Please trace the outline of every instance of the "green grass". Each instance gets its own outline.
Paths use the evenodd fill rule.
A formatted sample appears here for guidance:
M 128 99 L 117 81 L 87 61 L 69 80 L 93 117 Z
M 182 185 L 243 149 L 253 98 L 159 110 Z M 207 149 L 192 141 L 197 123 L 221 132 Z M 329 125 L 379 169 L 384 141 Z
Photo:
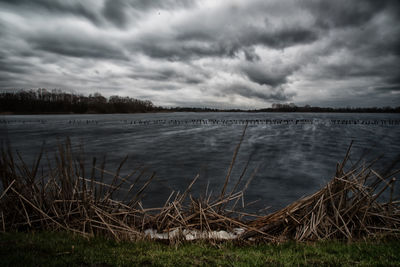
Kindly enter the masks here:
M 247 246 L 240 246 L 229 243 L 222 244 L 217 247 L 199 242 L 182 244 L 177 247 L 167 245 L 156 242 L 145 241 L 141 242 L 124 242 L 118 243 L 114 241 L 98 238 L 87 240 L 68 233 L 54 233 L 44 232 L 40 233 L 0 233 L 0 266 L 135 266 L 139 265 L 168 266 L 203 266 L 207 265 L 216 266 L 299 266 L 319 266 L 323 265 L 332 266 L 400 266 L 400 241 L 392 240 L 386 240 L 350 243 L 328 241 L 311 244 L 302 244 L 290 242 L 279 245 L 268 244 Z

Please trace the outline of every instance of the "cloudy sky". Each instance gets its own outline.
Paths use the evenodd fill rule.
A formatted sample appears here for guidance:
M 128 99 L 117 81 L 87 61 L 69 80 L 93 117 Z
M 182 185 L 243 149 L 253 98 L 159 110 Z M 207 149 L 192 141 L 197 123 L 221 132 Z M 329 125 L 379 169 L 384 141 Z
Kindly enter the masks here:
M 107 96 L 115 94 L 150 100 L 157 105 L 170 106 L 187 106 L 229 108 L 257 108 L 268 107 L 273 103 L 285 103 L 292 102 L 298 105 L 341 106 L 400 106 L 400 0 L 342 0 L 328 1 L 286 0 L 201 1 L 191 0 L 12 0 L 0 0 L 0 88 L 60 88 L 86 94 L 99 92 Z

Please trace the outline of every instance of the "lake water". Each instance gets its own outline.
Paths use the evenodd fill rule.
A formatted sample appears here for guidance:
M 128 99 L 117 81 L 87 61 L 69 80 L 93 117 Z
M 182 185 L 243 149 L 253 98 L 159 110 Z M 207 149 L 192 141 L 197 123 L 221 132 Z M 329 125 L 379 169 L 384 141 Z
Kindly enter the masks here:
M 2 141 L 9 140 L 14 148 L 20 150 L 27 161 L 31 161 L 38 153 L 43 143 L 51 154 L 57 143 L 61 143 L 69 136 L 75 146 L 82 144 L 88 157 L 95 156 L 100 159 L 105 155 L 107 159 L 106 170 L 115 171 L 120 161 L 128 154 L 128 160 L 121 173 L 126 174 L 139 165 L 145 165 L 149 172 L 156 171 L 156 179 L 148 190 L 143 202 L 146 207 L 157 206 L 164 202 L 172 190 L 183 190 L 198 173 L 200 177 L 193 190 L 196 195 L 204 193 L 208 184 L 209 191 L 220 192 L 236 146 L 239 141 L 247 120 L 249 124 L 232 173 L 231 189 L 240 176 L 247 162 L 250 161 L 243 181 L 255 174 L 245 194 L 246 203 L 259 200 L 247 209 L 254 212 L 268 206 L 273 210 L 288 204 L 302 196 L 312 193 L 332 178 L 335 172 L 336 163 L 342 160 L 351 141 L 355 140 L 351 155 L 352 162 L 356 162 L 362 155 L 367 153 L 366 159 L 372 159 L 382 154 L 385 156 L 375 168 L 382 171 L 395 159 L 399 157 L 400 145 L 400 114 L 276 113 L 159 113 L 155 114 L 67 115 L 0 115 L 0 137 Z

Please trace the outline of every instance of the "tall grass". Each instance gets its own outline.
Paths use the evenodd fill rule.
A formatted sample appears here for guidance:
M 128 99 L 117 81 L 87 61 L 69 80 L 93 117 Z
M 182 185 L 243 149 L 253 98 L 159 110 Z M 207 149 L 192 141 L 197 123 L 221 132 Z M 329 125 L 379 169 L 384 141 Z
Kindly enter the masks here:
M 86 237 L 98 235 L 111 237 L 116 240 L 136 240 L 146 238 L 146 229 L 153 229 L 160 233 L 171 234 L 169 241 L 173 242 L 185 239 L 184 231 L 210 232 L 224 230 L 232 233 L 236 227 L 245 231 L 237 237 L 240 241 L 259 240 L 271 242 L 279 242 L 285 240 L 296 240 L 300 241 L 330 239 L 359 239 L 367 236 L 386 235 L 398 236 L 400 224 L 400 200 L 394 193 L 396 171 L 382 176 L 372 169 L 372 165 L 357 165 L 346 168 L 350 155 L 350 146 L 343 161 L 338 165 L 335 176 L 325 187 L 313 194 L 297 201 L 282 209 L 263 217 L 236 210 L 243 197 L 243 190 L 247 188 L 250 177 L 244 188 L 238 189 L 242 176 L 231 192 L 227 192 L 231 172 L 245 134 L 245 128 L 235 151 L 220 193 L 213 195 L 207 193 L 203 196 L 196 198 L 190 192 L 200 175 L 197 175 L 182 193 L 172 191 L 162 207 L 149 209 L 143 208 L 142 201 L 143 194 L 154 179 L 155 173 L 149 175 L 140 167 L 134 168 L 130 174 L 121 177 L 121 169 L 127 159 L 123 160 L 115 172 L 105 171 L 105 162 L 98 164 L 96 158 L 92 159 L 89 171 L 85 165 L 84 157 L 78 152 L 74 152 L 68 138 L 64 144 L 59 145 L 55 157 L 51 159 L 42 150 L 32 166 L 28 166 L 20 154 L 12 150 L 10 146 L 2 148 L 0 159 L 0 177 L 3 189 L 0 195 L 0 229 L 5 232 L 9 231 L 48 230 L 52 231 L 63 230 L 70 231 Z M 110 183 L 104 182 L 104 175 L 113 176 Z M 244 216 L 255 216 L 255 221 L 243 220 Z M 384 192 L 389 196 L 389 200 L 383 202 L 381 197 Z
M 104 169 L 104 162 L 98 166 L 96 158 L 93 158 L 89 173 L 81 153 L 73 151 L 70 140 L 68 138 L 65 143 L 59 145 L 54 160 L 49 158 L 42 150 L 30 168 L 19 152 L 13 152 L 9 145 L 1 150 L 0 165 L 0 175 L 3 191 L 0 196 L 0 227 L 3 231 L 28 230 L 36 229 L 43 230 L 67 230 L 87 237 L 97 235 L 105 235 L 113 237 L 117 241 L 124 239 L 134 240 L 144 238 L 146 229 L 155 229 L 159 232 L 175 232 L 174 239 L 181 239 L 183 230 L 207 231 L 220 230 L 229 230 L 240 227 L 247 227 L 241 219 L 243 214 L 235 212 L 234 206 L 243 195 L 241 190 L 232 191 L 225 195 L 227 184 L 224 185 L 219 196 L 208 194 L 196 199 L 190 192 L 200 175 L 195 177 L 183 193 L 173 191 L 162 207 L 145 209 L 141 203 L 144 192 L 155 177 L 155 172 L 148 176 L 143 168 L 137 167 L 128 176 L 121 176 L 120 171 L 127 158 L 125 158 L 114 173 Z M 112 177 L 110 183 L 103 182 L 105 174 Z M 230 174 L 233 164 L 228 171 Z M 229 210 L 224 209 L 229 206 Z
M 268 236 L 267 239 L 276 240 L 296 240 L 300 241 L 334 239 L 345 239 L 350 240 L 383 235 L 399 236 L 400 230 L 400 214 L 399 197 L 394 195 L 394 189 L 396 180 L 394 176 L 400 170 L 389 172 L 383 177 L 372 168 L 374 162 L 367 165 L 354 165 L 345 171 L 345 167 L 350 155 L 351 144 L 343 161 L 337 165 L 335 176 L 327 185 L 313 194 L 296 201 L 284 208 L 248 224 L 248 225 L 258 229 Z M 240 238 L 246 239 L 252 237 L 257 237 L 258 233 L 248 229 Z M 383 192 L 390 196 L 388 201 L 384 201 Z

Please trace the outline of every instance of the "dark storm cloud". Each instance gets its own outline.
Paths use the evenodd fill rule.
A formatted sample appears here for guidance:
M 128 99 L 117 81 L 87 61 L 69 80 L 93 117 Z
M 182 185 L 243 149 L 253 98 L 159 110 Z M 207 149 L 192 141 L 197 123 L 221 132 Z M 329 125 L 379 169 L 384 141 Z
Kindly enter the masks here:
M 276 49 L 281 49 L 292 46 L 300 44 L 306 44 L 315 41 L 318 37 L 317 33 L 311 30 L 302 28 L 297 28 L 295 25 L 294 28 L 286 28 L 280 29 L 270 33 L 263 29 L 249 29 L 246 35 L 242 37 L 244 44 L 253 45 L 257 45 L 259 44 Z
M 52 53 L 68 56 L 82 58 L 108 59 L 112 59 L 127 60 L 127 58 L 124 54 L 122 49 L 106 42 L 105 40 L 101 42 L 78 36 L 66 35 L 57 36 L 55 33 L 51 35 L 39 36 L 31 37 L 29 41 L 33 48 Z
M 344 0 L 328 1 L 324 1 L 302 1 L 302 6 L 311 11 L 316 21 L 316 25 L 326 29 L 330 28 L 351 27 L 355 27 L 362 26 L 373 18 L 377 14 L 385 8 L 389 7 L 392 8 L 398 8 L 398 1 L 388 0 L 377 1 L 375 0 L 351 1 Z
M 0 87 L 5 88 L 10 88 L 10 83 L 12 83 L 14 88 L 15 87 L 18 85 L 16 85 L 14 79 L 15 81 L 15 76 L 10 74 L 10 73 L 0 71 Z
M 163 40 L 154 36 L 146 39 L 142 39 L 139 43 L 134 43 L 134 50 L 138 50 L 142 52 L 148 56 L 154 58 L 165 59 L 173 61 L 188 61 L 192 59 L 196 59 L 204 57 L 231 57 L 235 56 L 238 51 L 240 47 L 236 44 L 226 43 L 212 43 L 214 42 L 206 43 L 184 43 L 176 42 L 173 40 Z
M 181 33 L 177 29 L 176 36 L 160 36 L 156 33 L 147 36 L 143 36 L 139 42 L 135 42 L 133 47 L 154 58 L 163 58 L 171 60 L 186 60 L 204 57 L 235 57 L 242 51 L 248 61 L 256 61 L 261 58 L 255 53 L 254 46 L 260 45 L 276 49 L 281 49 L 300 44 L 310 43 L 317 40 L 317 34 L 309 30 L 300 28 L 286 29 L 282 29 L 271 32 L 264 28 L 258 28 L 250 27 L 242 31 L 223 32 L 219 35 L 215 35 L 200 31 L 196 32 Z
M 132 1 L 128 1 L 132 7 L 139 10 L 160 9 L 168 9 L 183 8 L 187 8 L 192 6 L 197 2 L 193 0 L 154 0 L 150 1 L 146 0 L 130 0 Z
M 394 28 L 388 31 L 376 26 L 366 25 L 364 30 L 350 30 L 348 34 L 344 36 L 339 40 L 333 40 L 327 49 L 327 53 L 331 58 L 335 58 L 334 62 L 322 63 L 325 57 L 321 56 L 319 59 L 319 64 L 320 68 L 315 73 L 315 77 L 324 78 L 335 80 L 344 80 L 353 78 L 378 79 L 382 82 L 390 84 L 395 83 L 400 83 L 400 72 L 397 70 L 400 65 L 400 43 L 399 39 L 400 33 L 400 27 Z M 386 35 L 381 34 L 386 31 Z
M 331 101 L 337 105 L 341 102 L 349 104 L 356 99 L 350 97 L 354 91 L 354 95 L 364 95 L 357 100 L 364 103 L 369 103 L 368 97 L 374 98 L 377 103 L 384 102 L 392 104 L 400 100 L 400 96 L 390 94 L 397 91 L 400 80 L 400 74 L 398 70 L 400 66 L 400 30 L 399 23 L 400 1 L 374 1 L 302 1 L 303 6 L 307 8 L 314 17 L 316 30 L 321 29 L 324 36 L 332 36 L 324 49 L 325 53 L 321 54 L 315 60 L 315 67 L 311 78 L 315 82 L 322 81 L 341 82 L 339 83 L 349 82 L 348 95 L 339 96 L 337 101 Z M 376 94 L 366 88 L 373 88 L 374 92 L 380 92 Z
M 278 69 L 280 68 L 273 69 L 265 69 L 265 67 L 261 66 L 253 65 L 249 65 L 247 66 L 242 68 L 243 73 L 253 82 L 254 82 L 260 85 L 268 85 L 274 87 L 281 85 L 286 83 L 287 81 L 288 76 L 290 76 L 293 71 L 294 70 L 288 69 Z
M 395 70 L 391 70 L 395 73 L 394 74 L 387 78 L 386 81 L 390 84 L 400 84 L 400 72 L 399 74 L 398 70 L 394 69 Z M 399 64 L 400 66 L 400 63 Z
M 255 51 L 254 47 L 250 47 L 243 49 L 243 50 L 245 57 L 246 60 L 252 62 L 259 61 L 261 59 L 260 57 Z
M 39 10 L 43 10 L 49 12 L 65 14 L 71 14 L 77 16 L 82 16 L 96 24 L 100 24 L 101 20 L 97 14 L 89 7 L 84 4 L 84 2 L 78 1 L 49 0 L 0 0 L 0 3 L 5 3 L 9 5 L 20 6 L 24 6 L 32 10 L 32 12 L 36 12 Z
M 156 0 L 152 1 L 144 0 L 106 0 L 103 7 L 102 12 L 103 16 L 110 22 L 116 26 L 121 28 L 126 26 L 130 19 L 135 20 L 142 18 L 146 14 L 142 12 L 147 12 L 153 10 L 170 10 L 180 8 L 187 8 L 193 6 L 195 3 L 195 1 L 189 0 Z
M 186 74 L 182 72 L 172 69 L 163 69 L 159 70 L 147 70 L 139 72 L 137 71 L 133 74 L 128 77 L 135 79 L 141 79 L 154 81 L 171 82 L 177 82 L 187 84 L 199 84 L 203 82 L 207 79 L 207 75 L 203 73 L 194 73 Z
M 355 101 L 352 97 L 362 95 L 362 102 L 371 103 L 367 96 L 375 97 L 378 105 L 394 102 L 399 92 L 400 76 L 400 0 L 331 1 L 315 0 L 230 1 L 162 0 L 68 0 L 0 0 L 0 87 L 41 86 L 40 82 L 48 85 L 72 87 L 82 90 L 86 88 L 108 88 L 101 92 L 129 95 L 146 95 L 151 99 L 168 105 L 198 102 L 202 105 L 251 106 L 263 107 L 274 102 L 331 103 L 338 105 Z
M 386 64 L 381 64 L 378 62 L 372 66 L 366 66 L 354 64 L 347 64 L 332 66 L 325 69 L 325 73 L 329 71 L 329 75 L 326 75 L 334 79 L 362 78 L 379 78 L 383 82 L 390 84 L 395 83 L 400 83 L 400 75 L 398 71 L 391 66 L 387 66 Z M 400 59 L 396 62 L 400 67 Z
M 262 100 L 271 101 L 286 101 L 290 100 L 292 96 L 290 95 L 285 94 L 284 90 L 281 88 L 276 89 L 272 90 L 267 88 L 263 88 L 263 91 L 259 91 L 252 88 L 246 85 L 242 84 L 236 84 L 224 88 L 222 91 L 221 95 L 226 97 L 232 94 L 234 94 L 242 96 L 248 98 L 257 98 Z
M 319 77 L 333 79 L 341 80 L 354 77 L 373 77 L 380 76 L 384 75 L 388 70 L 381 68 L 385 66 L 374 65 L 376 67 L 366 66 L 355 61 L 352 62 L 339 62 L 332 64 L 327 65 L 318 73 Z
M 17 58 L 11 53 L 7 53 L 0 51 L 0 71 L 3 75 L 3 77 L 5 80 L 7 76 L 9 78 L 11 77 L 15 77 L 12 75 L 28 75 L 32 73 L 36 66 L 27 60 L 25 59 Z
M 127 22 L 127 18 L 125 12 L 125 10 L 127 6 L 126 2 L 122 0 L 107 0 L 104 5 L 103 11 L 103 15 L 110 21 L 114 24 L 119 27 L 121 27 L 125 26 Z
M 0 59 L 0 72 L 14 73 L 19 74 L 25 74 L 29 73 L 29 68 L 33 67 L 31 66 L 27 66 L 27 64 L 25 63 L 16 63 L 10 64 L 10 61 L 6 59 Z
M 271 30 L 266 22 L 266 25 L 257 26 L 249 26 L 241 27 L 237 29 L 231 28 L 215 34 L 212 29 L 199 29 L 197 25 L 193 28 L 186 29 L 186 27 L 176 29 L 176 39 L 180 41 L 192 41 L 215 42 L 220 42 L 221 44 L 228 43 L 235 43 L 237 47 L 250 47 L 254 45 L 262 45 L 273 48 L 278 49 L 296 45 L 309 43 L 315 41 L 318 37 L 317 32 L 312 30 L 299 27 L 295 25 L 291 28 L 286 27 Z
M 11 55 L 3 55 L 0 51 L 0 88 L 11 88 L 9 87 L 18 88 L 22 88 L 26 87 L 26 83 L 35 76 L 35 73 L 39 72 L 44 70 L 39 66 L 39 67 L 28 59 L 21 59 Z
M 374 88 L 377 91 L 395 91 L 399 92 L 400 90 L 400 84 L 394 84 L 396 85 L 382 86 L 378 86 Z

